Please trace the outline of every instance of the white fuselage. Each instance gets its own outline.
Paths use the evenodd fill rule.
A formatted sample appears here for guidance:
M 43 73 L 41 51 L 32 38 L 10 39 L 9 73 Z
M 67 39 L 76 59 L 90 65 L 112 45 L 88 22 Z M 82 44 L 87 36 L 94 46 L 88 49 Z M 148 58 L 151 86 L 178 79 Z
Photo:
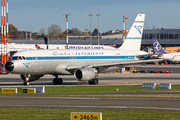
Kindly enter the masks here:
M 180 61 L 180 53 L 167 53 L 162 55 L 158 58 L 161 58 L 165 60 L 174 61 L 178 61 L 176 62 Z
M 80 81 L 88 81 L 89 84 L 98 84 L 98 78 L 97 80 L 98 73 L 103 72 L 109 71 L 113 69 L 124 67 L 129 65 L 142 63 L 153 62 L 154 60 L 139 60 L 139 58 L 148 55 L 148 53 L 140 50 L 142 38 L 144 24 L 145 14 L 138 14 L 134 22 L 131 27 L 127 36 L 120 48 L 116 49 L 108 46 L 89 45 L 85 46 L 81 45 L 77 46 L 70 46 L 69 44 L 69 49 L 65 49 L 65 45 L 60 49 L 48 47 L 51 49 L 28 50 L 26 51 L 20 51 L 14 54 L 10 60 L 6 63 L 5 68 L 12 73 L 21 74 L 21 78 L 26 82 L 22 83 L 27 86 L 27 82 L 39 79 L 41 77 L 45 74 L 51 74 L 55 76 L 53 80 L 53 84 L 62 84 L 62 79 L 57 77 L 60 75 L 70 75 L 74 74 L 75 78 Z
M 53 50 L 35 50 L 21 51 L 14 54 L 11 59 L 11 60 L 14 64 L 14 69 L 11 73 L 24 74 L 69 74 L 73 74 L 74 70 L 73 72 L 65 70 L 70 66 L 86 66 L 95 64 L 112 63 L 118 62 L 125 61 L 137 60 L 138 58 L 135 57 L 135 55 L 145 54 L 147 52 L 139 51 L 135 51 L 115 50 L 106 50 L 108 49 L 100 50 L 75 50 L 67 49 L 69 50 L 58 49 L 60 50 L 55 49 Z M 26 59 L 18 60 L 13 60 L 12 58 L 16 58 L 14 57 L 23 57 Z
M 17 51 L 26 50 L 30 50 L 37 49 L 35 45 L 36 44 L 20 44 L 10 43 L 9 45 L 8 43 L 8 48 L 9 52 L 12 51 Z M 69 45 L 68 48 L 71 49 L 117 49 L 115 48 L 110 46 L 100 45 Z M 66 49 L 66 45 L 60 44 L 50 44 L 49 47 L 49 49 Z M 38 44 L 38 46 L 42 49 L 47 49 L 47 45 L 43 44 Z M 0 47 L 1 49 L 1 45 Z

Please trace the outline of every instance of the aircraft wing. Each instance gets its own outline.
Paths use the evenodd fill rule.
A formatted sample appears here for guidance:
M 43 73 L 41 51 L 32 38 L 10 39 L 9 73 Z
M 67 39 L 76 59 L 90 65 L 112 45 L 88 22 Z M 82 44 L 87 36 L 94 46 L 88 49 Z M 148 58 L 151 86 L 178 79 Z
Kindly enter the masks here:
M 145 57 L 145 56 L 149 57 L 153 57 L 154 56 L 158 57 L 164 54 L 170 54 L 168 53 L 154 53 L 152 54 L 146 54 L 136 55 L 137 58 Z
M 157 55 L 155 54 L 143 54 L 139 55 L 136 55 L 136 57 L 140 58 L 141 57 L 148 56 Z
M 111 63 L 102 64 L 104 63 L 100 64 L 94 64 L 93 67 L 101 67 L 105 66 L 108 67 L 112 66 L 125 65 L 139 64 L 146 63 L 148 63 L 156 61 L 157 63 L 157 61 L 161 61 L 164 59 L 154 59 L 150 60 L 141 60 L 127 61 L 123 61 Z
M 90 67 L 88 68 L 95 67 L 108 67 L 115 66 L 119 66 L 136 64 L 148 63 L 156 61 L 157 63 L 157 61 L 161 61 L 164 59 L 153 59 L 149 60 L 141 60 L 127 61 L 114 62 L 108 63 L 104 63 L 94 64 L 86 66 L 68 66 L 67 69 L 68 70 L 76 69 L 84 67 Z
M 146 54 L 136 55 L 137 59 L 138 58 L 146 56 L 150 56 L 159 55 L 157 56 L 164 54 L 170 54 L 168 53 L 154 53 L 150 54 Z

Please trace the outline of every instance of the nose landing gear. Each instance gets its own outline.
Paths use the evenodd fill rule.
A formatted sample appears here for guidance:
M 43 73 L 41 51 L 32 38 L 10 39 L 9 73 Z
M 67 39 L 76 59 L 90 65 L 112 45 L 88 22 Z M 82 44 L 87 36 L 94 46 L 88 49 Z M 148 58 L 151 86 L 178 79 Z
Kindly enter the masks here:
M 26 74 L 28 75 L 21 75 L 21 79 L 25 82 L 22 83 L 24 84 L 22 85 L 29 86 L 29 81 L 28 83 L 30 76 L 30 74 Z

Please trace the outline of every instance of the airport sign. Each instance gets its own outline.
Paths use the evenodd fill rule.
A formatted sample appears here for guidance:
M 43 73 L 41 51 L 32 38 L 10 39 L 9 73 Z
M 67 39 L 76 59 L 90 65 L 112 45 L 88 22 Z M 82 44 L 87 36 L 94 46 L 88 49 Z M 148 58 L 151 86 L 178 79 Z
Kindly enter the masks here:
M 102 120 L 102 113 L 100 112 L 71 112 L 71 120 Z
M 2 93 L 17 93 L 17 88 L 2 88 Z
M 36 88 L 22 88 L 22 93 L 36 93 Z

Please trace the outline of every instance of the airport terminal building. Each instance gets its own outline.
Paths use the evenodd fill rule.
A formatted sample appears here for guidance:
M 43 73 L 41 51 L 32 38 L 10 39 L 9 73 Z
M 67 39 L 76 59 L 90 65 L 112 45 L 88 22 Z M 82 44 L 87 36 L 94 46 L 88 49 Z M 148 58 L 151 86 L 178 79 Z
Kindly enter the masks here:
M 143 32 L 143 39 L 150 39 L 154 38 L 159 39 L 180 39 L 180 26 L 179 28 L 173 29 L 163 29 L 165 28 L 157 29 L 144 29 Z
M 180 26 L 179 28 L 163 29 L 165 28 L 157 29 L 145 29 L 143 30 L 142 43 L 142 47 L 152 47 L 152 40 L 153 38 L 157 39 L 160 44 L 163 45 L 161 46 L 165 48 L 170 47 L 179 47 L 180 45 Z

